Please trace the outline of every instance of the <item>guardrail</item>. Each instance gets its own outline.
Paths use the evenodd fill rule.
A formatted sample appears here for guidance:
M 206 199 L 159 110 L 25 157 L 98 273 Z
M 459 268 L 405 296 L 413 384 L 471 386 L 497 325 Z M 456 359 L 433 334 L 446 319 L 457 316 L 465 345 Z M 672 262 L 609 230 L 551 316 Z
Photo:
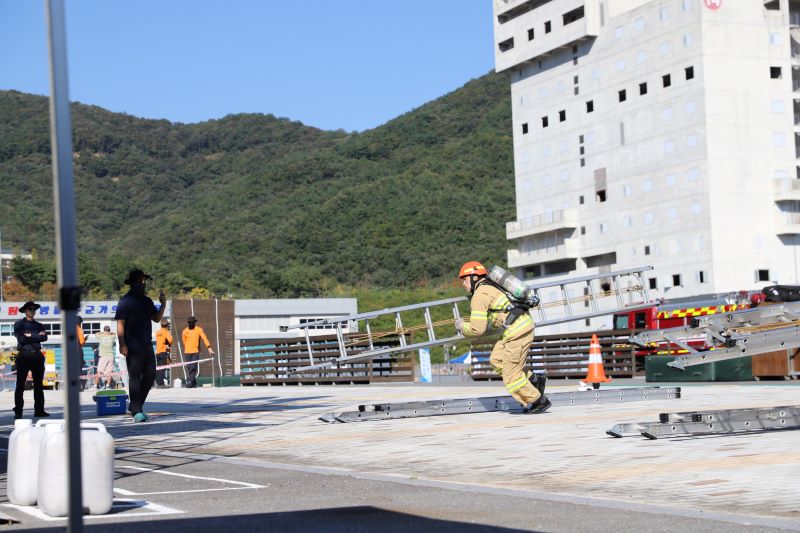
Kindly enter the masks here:
M 337 367 L 318 369 L 313 372 L 291 375 L 290 370 L 309 365 L 306 337 L 296 338 L 281 338 L 249 339 L 240 341 L 240 364 L 241 384 L 247 386 L 264 385 L 331 384 L 364 384 L 386 382 L 405 382 L 414 380 L 413 354 L 401 354 L 378 356 L 370 360 L 341 364 Z M 316 363 L 322 363 L 336 360 L 340 355 L 336 334 L 311 337 Z M 344 335 L 347 346 L 347 355 L 354 355 L 370 349 L 368 341 L 363 339 L 363 334 Z M 395 342 L 385 343 L 386 347 L 397 345 Z M 384 345 L 375 342 L 375 347 Z M 353 336 L 358 340 L 350 340 Z

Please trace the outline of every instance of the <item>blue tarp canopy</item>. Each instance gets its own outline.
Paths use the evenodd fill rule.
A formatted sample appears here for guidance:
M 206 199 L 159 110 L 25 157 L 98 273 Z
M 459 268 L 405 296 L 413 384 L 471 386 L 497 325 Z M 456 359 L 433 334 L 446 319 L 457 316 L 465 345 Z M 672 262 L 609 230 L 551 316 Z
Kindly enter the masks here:
M 469 351 L 459 356 L 448 361 L 452 364 L 471 364 L 472 358 L 472 352 Z

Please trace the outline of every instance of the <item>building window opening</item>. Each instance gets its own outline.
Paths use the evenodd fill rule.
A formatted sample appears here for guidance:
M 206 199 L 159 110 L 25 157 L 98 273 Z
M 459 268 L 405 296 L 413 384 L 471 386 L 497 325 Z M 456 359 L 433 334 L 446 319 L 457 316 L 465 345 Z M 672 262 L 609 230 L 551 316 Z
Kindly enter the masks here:
M 542 116 L 541 122 L 542 120 L 542 127 L 547 129 L 549 121 L 547 116 L 543 117 Z
M 651 254 L 651 250 L 649 245 L 645 245 L 644 250 L 644 255 L 649 255 Z
M 534 30 L 535 29 L 531 28 L 527 30 L 528 39 L 529 41 L 534 40 Z
M 639 94 L 642 95 L 646 95 L 647 93 L 647 83 L 645 82 L 639 84 Z
M 773 79 L 781 79 L 782 77 L 782 68 L 778 66 L 771 66 L 770 69 L 770 78 Z
M 598 190 L 596 193 L 596 198 L 597 202 L 605 202 L 606 200 L 606 191 L 604 190 Z
M 702 284 L 707 282 L 707 279 L 704 271 L 698 271 L 698 282 Z
M 523 134 L 527 134 L 528 132 L 528 123 L 523 123 L 522 126 L 522 132 Z
M 581 158 L 580 161 L 580 167 L 585 167 L 586 165 L 585 159 L 583 158 Z
M 544 24 L 545 33 L 550 33 L 552 29 L 552 26 L 551 21 L 546 21 Z
M 583 235 L 587 234 L 586 233 L 586 228 L 585 226 L 581 226 L 580 230 L 580 234 Z
M 670 87 L 671 85 L 671 75 L 667 74 L 667 75 L 662 76 L 662 83 L 664 88 Z
M 560 112 L 559 110 L 559 120 L 560 122 L 564 122 L 566 119 L 566 112 L 565 110 L 561 110 Z
M 499 49 L 501 52 L 505 52 L 509 50 L 514 48 L 514 41 L 513 37 L 511 38 L 506 40 L 498 44 Z
M 685 76 L 686 80 L 690 80 L 694 78 L 694 71 L 693 66 L 690 66 L 685 68 Z
M 593 100 L 590 100 L 586 102 L 586 109 L 587 113 L 592 113 L 594 110 L 594 105 Z
M 674 287 L 678 287 L 683 285 L 682 284 L 681 274 L 673 274 L 672 277 L 672 283 Z
M 649 278 L 649 289 L 653 290 L 657 289 L 657 278 Z
M 583 18 L 584 16 L 584 7 L 580 5 L 580 7 L 566 13 L 562 15 L 563 23 L 564 26 Z
M 756 281 L 761 282 L 765 281 L 768 282 L 770 281 L 770 271 L 767 269 L 760 269 L 756 271 Z
M 621 89 L 618 93 L 619 102 L 623 102 L 626 101 L 626 91 L 624 88 L 622 91 Z
M 579 197 L 579 204 L 582 205 L 584 204 L 584 197 L 585 196 L 581 195 Z

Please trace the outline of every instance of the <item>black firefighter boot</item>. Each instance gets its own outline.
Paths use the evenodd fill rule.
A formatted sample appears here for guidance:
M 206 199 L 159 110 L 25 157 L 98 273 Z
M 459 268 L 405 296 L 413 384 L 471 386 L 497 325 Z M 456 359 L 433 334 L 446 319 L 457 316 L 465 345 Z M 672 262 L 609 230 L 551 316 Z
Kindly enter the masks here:
M 552 404 L 550 400 L 543 394 L 539 399 L 527 406 L 525 412 L 529 414 L 537 414 L 542 413 L 546 411 L 550 408 Z
M 544 393 L 545 387 L 547 379 L 544 374 L 534 374 L 534 378 L 531 382 L 532 384 L 539 392 L 542 396 Z

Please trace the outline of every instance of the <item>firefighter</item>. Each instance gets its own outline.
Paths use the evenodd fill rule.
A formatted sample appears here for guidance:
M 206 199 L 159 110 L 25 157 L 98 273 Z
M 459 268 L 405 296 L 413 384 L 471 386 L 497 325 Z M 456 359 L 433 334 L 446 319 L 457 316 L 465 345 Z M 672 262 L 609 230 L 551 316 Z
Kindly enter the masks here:
M 471 294 L 469 321 L 459 318 L 456 322 L 456 329 L 465 336 L 472 337 L 484 335 L 489 327 L 503 330 L 502 336 L 491 352 L 490 363 L 501 376 L 507 390 L 515 399 L 521 403 L 525 412 L 532 413 L 541 413 L 550 408 L 552 402 L 543 394 L 546 378 L 542 375 L 537 375 L 534 386 L 529 379 L 531 374 L 524 371 L 528 352 L 533 341 L 534 324 L 531 315 L 525 310 L 515 309 L 505 293 L 487 280 L 487 269 L 478 261 L 469 261 L 462 266 L 459 275 L 465 290 Z

